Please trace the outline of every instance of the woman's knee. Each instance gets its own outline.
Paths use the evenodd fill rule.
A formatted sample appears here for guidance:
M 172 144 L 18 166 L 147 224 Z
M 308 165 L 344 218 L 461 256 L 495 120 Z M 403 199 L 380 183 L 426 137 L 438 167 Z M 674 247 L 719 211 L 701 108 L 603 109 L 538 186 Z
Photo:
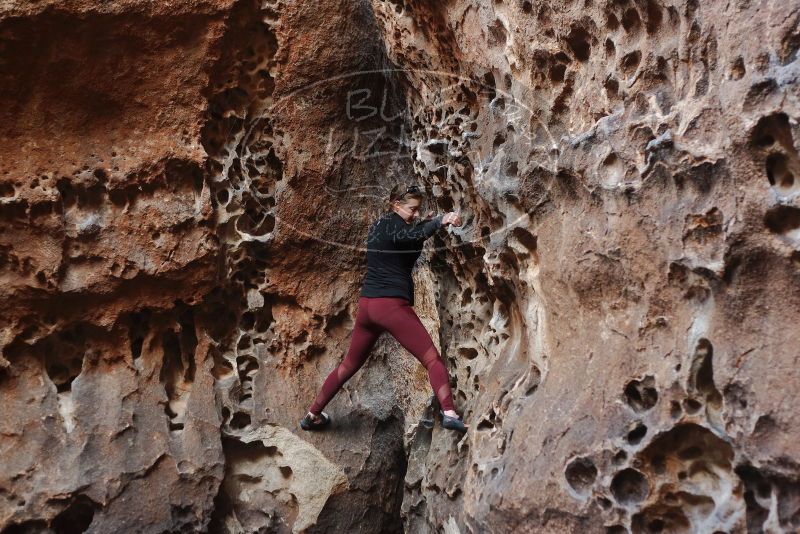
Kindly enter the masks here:
M 336 375 L 340 382 L 344 382 L 354 375 L 358 368 L 357 366 L 351 365 L 344 361 L 337 366 L 336 371 Z
M 427 370 L 439 363 L 444 364 L 438 351 L 434 345 L 430 345 L 432 346 L 422 355 L 421 361 Z

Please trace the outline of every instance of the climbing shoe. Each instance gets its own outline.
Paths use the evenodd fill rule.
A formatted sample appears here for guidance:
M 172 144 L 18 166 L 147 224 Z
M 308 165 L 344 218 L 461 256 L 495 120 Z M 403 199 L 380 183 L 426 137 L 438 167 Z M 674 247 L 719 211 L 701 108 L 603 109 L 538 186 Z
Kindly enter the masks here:
M 444 410 L 440 410 L 441 419 L 441 423 L 442 427 L 447 429 L 454 430 L 461 432 L 467 432 L 467 428 L 459 417 L 452 417 L 444 414 Z
M 419 423 L 422 427 L 428 429 L 432 429 L 434 426 L 434 419 L 422 418 Z
M 330 424 L 331 420 L 330 416 L 324 412 L 319 413 L 319 420 L 315 420 L 308 412 L 300 421 L 301 428 L 307 431 L 314 430 L 322 429 Z

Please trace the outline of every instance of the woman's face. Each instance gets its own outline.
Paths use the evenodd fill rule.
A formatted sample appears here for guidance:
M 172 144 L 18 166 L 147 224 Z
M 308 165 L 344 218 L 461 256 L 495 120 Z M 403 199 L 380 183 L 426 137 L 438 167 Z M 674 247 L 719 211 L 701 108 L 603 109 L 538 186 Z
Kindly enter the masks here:
M 421 199 L 411 198 L 404 201 L 396 201 L 394 204 L 394 211 L 398 213 L 403 218 L 406 223 L 410 223 L 419 216 L 419 212 L 421 203 Z

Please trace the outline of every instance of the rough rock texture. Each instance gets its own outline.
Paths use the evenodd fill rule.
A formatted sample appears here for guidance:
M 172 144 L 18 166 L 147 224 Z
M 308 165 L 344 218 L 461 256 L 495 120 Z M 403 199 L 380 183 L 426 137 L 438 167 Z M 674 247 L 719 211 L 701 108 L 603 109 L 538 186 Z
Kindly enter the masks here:
M 794 392 L 800 382 L 798 327 L 800 288 L 800 6 L 795 2 L 599 1 L 374 2 L 392 60 L 404 70 L 417 172 L 424 176 L 442 209 L 458 206 L 468 214 L 466 226 L 441 241 L 435 271 L 444 295 L 439 302 L 443 344 L 457 379 L 460 404 L 476 427 L 460 442 L 436 430 L 411 442 L 403 512 L 409 532 L 483 532 L 794 532 L 800 529 L 800 422 Z
M 399 531 L 404 467 L 403 406 L 421 412 L 428 397 L 426 376 L 389 340 L 383 340 L 355 399 L 343 395 L 329 410 L 340 422 L 330 436 L 308 436 L 296 427 L 325 376 L 346 349 L 364 257 L 352 250 L 364 241 L 369 214 L 352 217 L 354 198 L 339 191 L 360 185 L 387 187 L 392 177 L 380 177 L 381 163 L 326 155 L 336 144 L 326 133 L 345 131 L 347 91 L 382 83 L 383 76 L 369 75 L 385 61 L 371 7 L 362 1 L 280 5 L 242 0 L 225 2 L 7 2 L 0 6 L 2 135 L 0 143 L 0 305 L 5 311 L 0 319 L 0 532 L 117 532 L 300 532 L 361 525 L 362 532 Z M 323 86 L 313 82 L 338 72 L 347 75 Z M 402 101 L 392 95 L 386 109 L 402 109 Z
M 0 281 L 0 532 L 699 532 L 794 532 L 800 529 L 800 423 L 794 393 L 800 385 L 800 125 L 800 6 L 797 2 L 616 0 L 604 2 L 329 0 L 302 2 L 241 0 L 147 1 L 0 2 Z M 327 433 L 307 434 L 296 427 L 322 381 L 346 351 L 363 269 L 363 240 L 389 186 L 414 174 L 427 187 L 434 209 L 462 211 L 465 226 L 440 233 L 419 262 L 416 307 L 450 367 L 457 406 L 473 427 L 464 438 L 423 422 L 435 410 L 424 369 L 389 336 L 381 337 L 369 362 L 327 408 L 336 422 Z

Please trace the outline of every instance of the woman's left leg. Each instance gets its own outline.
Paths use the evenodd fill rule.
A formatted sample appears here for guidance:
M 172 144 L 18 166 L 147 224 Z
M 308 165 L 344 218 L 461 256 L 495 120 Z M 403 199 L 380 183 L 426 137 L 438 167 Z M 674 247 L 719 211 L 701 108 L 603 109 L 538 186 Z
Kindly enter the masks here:
M 407 350 L 422 363 L 428 372 L 430 383 L 434 393 L 437 397 L 443 410 L 455 410 L 449 383 L 449 375 L 444 363 L 430 336 L 411 305 L 406 300 L 399 305 L 395 304 L 380 308 L 376 306 L 370 309 L 371 318 L 388 331 Z

